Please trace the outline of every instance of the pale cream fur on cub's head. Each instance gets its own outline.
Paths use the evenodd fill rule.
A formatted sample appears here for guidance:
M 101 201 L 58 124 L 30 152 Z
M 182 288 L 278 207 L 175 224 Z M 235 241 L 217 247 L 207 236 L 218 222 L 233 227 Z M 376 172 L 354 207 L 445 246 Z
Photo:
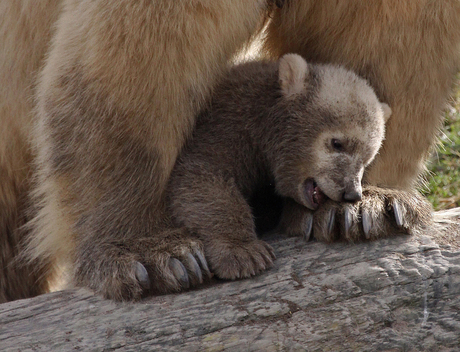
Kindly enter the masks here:
M 355 110 L 358 104 L 360 108 L 365 108 L 372 116 L 376 114 L 378 118 L 383 118 L 385 123 L 391 117 L 391 108 L 385 103 L 379 102 L 375 93 L 366 80 L 358 76 L 354 73 L 342 67 L 330 65 L 318 65 L 320 70 L 321 82 L 321 86 L 318 93 L 318 101 L 324 108 L 329 110 L 334 113 L 347 114 Z
M 318 194 L 323 194 L 336 201 L 358 201 L 363 193 L 361 184 L 365 168 L 370 164 L 377 154 L 385 135 L 385 124 L 392 112 L 388 105 L 379 101 L 374 91 L 365 80 L 344 68 L 332 65 L 308 64 L 301 56 L 294 54 L 286 54 L 279 61 L 278 78 L 282 94 L 290 112 L 303 119 L 306 124 L 301 128 L 303 145 L 296 147 L 310 150 L 304 154 L 312 156 L 307 164 L 300 166 L 297 171 L 297 182 L 293 178 L 279 177 L 278 182 L 285 193 L 310 209 L 314 209 L 322 202 Z M 289 184 L 297 184 L 297 191 L 286 191 L 290 188 Z M 299 161 L 299 165 L 303 164 L 305 161 Z
M 367 107 L 374 108 L 376 105 L 377 98 L 374 92 L 367 82 L 352 72 L 338 66 L 328 65 L 316 65 L 320 68 L 321 84 L 321 88 L 319 91 L 319 99 L 326 109 L 339 110 L 347 109 L 347 105 L 357 104 L 359 95 L 359 102 L 366 104 Z M 281 88 L 286 98 L 291 98 L 304 92 L 307 82 L 306 80 L 310 70 L 309 65 L 300 55 L 294 54 L 285 54 L 279 61 L 279 79 Z M 391 115 L 391 108 L 385 103 L 380 103 L 382 116 L 386 122 Z
M 376 106 L 376 95 L 372 89 L 365 80 L 359 77 L 352 72 L 341 67 L 329 65 L 324 65 L 322 72 L 322 85 L 319 94 L 320 99 L 326 107 L 334 110 L 337 108 L 341 109 L 346 107 L 341 105 L 347 102 L 351 105 L 357 102 L 355 98 L 359 95 L 361 102 L 372 108 Z M 279 61 L 279 80 L 282 91 L 286 98 L 292 98 L 304 92 L 307 84 L 306 80 L 309 73 L 309 65 L 300 55 L 294 54 L 285 54 Z M 379 103 L 382 112 L 376 111 L 377 115 L 381 113 L 385 123 L 391 115 L 391 109 L 386 103 Z M 354 81 L 354 85 L 349 84 Z
M 318 65 L 319 87 L 313 104 L 321 111 L 331 117 L 324 120 L 325 126 L 317 136 L 314 151 L 317 176 L 315 180 L 318 186 L 328 197 L 338 201 L 355 201 L 360 199 L 362 190 L 361 183 L 365 168 L 371 163 L 377 154 L 384 139 L 385 131 L 385 124 L 391 116 L 391 108 L 386 104 L 379 101 L 374 91 L 366 81 L 352 72 L 340 67 L 328 65 Z

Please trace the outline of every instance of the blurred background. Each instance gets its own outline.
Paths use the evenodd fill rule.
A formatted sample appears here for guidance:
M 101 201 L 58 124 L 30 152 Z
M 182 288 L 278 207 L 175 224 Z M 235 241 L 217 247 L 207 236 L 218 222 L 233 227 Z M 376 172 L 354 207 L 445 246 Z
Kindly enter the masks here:
M 429 171 L 425 177 L 426 181 L 424 186 L 419 190 L 426 195 L 436 210 L 447 209 L 455 207 L 460 207 L 460 85 L 455 86 L 455 92 L 445 113 L 446 118 L 444 127 L 441 132 L 439 143 L 432 155 L 428 167 Z M 460 75 L 457 81 L 460 84 Z

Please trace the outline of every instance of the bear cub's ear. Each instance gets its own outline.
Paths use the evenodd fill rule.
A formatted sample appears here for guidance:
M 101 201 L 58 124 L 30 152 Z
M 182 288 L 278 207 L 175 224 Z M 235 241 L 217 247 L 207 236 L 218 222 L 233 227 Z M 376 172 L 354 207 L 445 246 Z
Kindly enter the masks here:
M 304 92 L 306 83 L 305 80 L 308 73 L 309 69 L 307 62 L 300 56 L 296 54 L 285 54 L 279 61 L 279 80 L 282 91 L 286 98 L 294 97 L 300 93 Z
M 382 108 L 385 121 L 386 123 L 391 116 L 392 112 L 392 111 L 388 104 L 385 103 L 381 103 Z

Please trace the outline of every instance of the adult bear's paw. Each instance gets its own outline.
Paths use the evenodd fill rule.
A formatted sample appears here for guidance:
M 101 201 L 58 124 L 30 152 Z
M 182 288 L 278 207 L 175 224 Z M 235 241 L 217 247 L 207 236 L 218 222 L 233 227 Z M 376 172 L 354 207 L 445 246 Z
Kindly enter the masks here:
M 154 237 L 147 237 L 134 239 L 121 243 L 113 243 L 83 248 L 81 254 L 76 261 L 75 280 L 77 285 L 89 287 L 106 298 L 121 301 L 137 300 L 147 293 L 164 293 L 181 291 L 198 285 L 212 276 L 205 259 L 202 245 L 200 241 L 189 236 L 183 229 L 171 229 L 162 231 Z
M 314 214 L 311 228 L 314 236 L 318 241 L 331 242 L 341 240 L 352 242 L 364 240 L 371 240 L 401 234 L 416 234 L 433 224 L 433 211 L 431 205 L 417 192 L 412 192 L 368 186 L 363 191 L 362 201 L 354 203 L 339 203 L 329 200 L 323 204 Z

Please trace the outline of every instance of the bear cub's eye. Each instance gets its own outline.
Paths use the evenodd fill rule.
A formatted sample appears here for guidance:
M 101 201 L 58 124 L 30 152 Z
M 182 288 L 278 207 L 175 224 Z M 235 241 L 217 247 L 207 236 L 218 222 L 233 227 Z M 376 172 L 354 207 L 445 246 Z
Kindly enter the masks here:
M 332 139 L 331 141 L 331 145 L 334 150 L 339 151 L 343 151 L 344 149 L 342 143 L 337 139 Z

